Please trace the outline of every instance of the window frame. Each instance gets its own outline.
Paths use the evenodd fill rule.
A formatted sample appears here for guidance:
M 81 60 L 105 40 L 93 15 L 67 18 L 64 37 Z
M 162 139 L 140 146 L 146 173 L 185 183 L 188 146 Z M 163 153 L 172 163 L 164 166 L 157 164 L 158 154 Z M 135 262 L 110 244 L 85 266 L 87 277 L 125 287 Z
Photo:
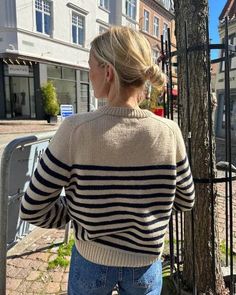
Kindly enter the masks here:
M 133 20 L 136 20 L 137 12 L 137 1 L 135 0 L 126 0 L 126 16 Z
M 143 29 L 145 32 L 149 32 L 150 26 L 150 12 L 148 10 L 144 9 L 143 18 L 144 16 Z
M 163 42 L 167 41 L 168 37 L 168 29 L 169 27 L 167 23 L 163 22 Z M 166 31 L 165 29 L 166 26 Z
M 52 24 L 53 20 L 52 7 L 52 1 L 50 0 L 35 0 L 34 2 L 35 20 L 35 29 L 37 33 L 43 34 L 49 36 L 53 35 L 52 34 Z M 37 16 L 37 12 L 41 13 L 41 25 L 42 31 L 38 30 Z M 49 32 L 46 32 L 46 26 L 45 15 L 49 17 Z M 49 11 L 47 11 L 47 10 L 49 6 Z
M 110 11 L 110 1 L 108 0 L 99 0 L 99 7 L 108 11 Z M 107 2 L 107 7 L 106 5 Z
M 156 16 L 154 16 L 153 19 L 153 34 L 155 37 L 159 37 L 160 33 L 160 19 Z M 155 23 L 155 19 L 157 20 L 157 24 Z M 157 35 L 156 33 L 157 30 Z
M 72 10 L 71 21 L 71 38 L 72 44 L 82 47 L 85 47 L 86 33 L 86 19 L 85 15 L 82 14 L 76 11 Z M 79 42 L 79 25 L 78 18 L 81 17 L 82 21 L 83 28 L 82 26 L 83 32 L 83 41 L 81 45 Z M 76 27 L 76 42 L 74 42 L 73 29 L 73 27 Z M 73 17 L 77 16 L 77 23 L 73 23 Z

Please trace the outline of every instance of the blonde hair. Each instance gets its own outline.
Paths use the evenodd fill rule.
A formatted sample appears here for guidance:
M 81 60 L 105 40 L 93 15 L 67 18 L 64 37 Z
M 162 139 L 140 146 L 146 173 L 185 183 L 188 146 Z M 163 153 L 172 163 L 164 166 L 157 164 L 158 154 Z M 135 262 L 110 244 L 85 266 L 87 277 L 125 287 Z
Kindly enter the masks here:
M 139 87 L 143 85 L 148 81 L 159 90 L 162 90 L 166 80 L 164 73 L 160 70 L 159 66 L 153 63 L 152 58 L 152 52 L 151 47 L 147 39 L 139 32 L 128 27 L 120 26 L 113 26 L 109 30 L 98 36 L 91 42 L 91 50 L 100 65 L 104 65 L 109 64 L 113 66 L 115 75 L 115 80 L 117 91 L 119 91 L 120 87 L 125 87 L 129 86 L 134 87 Z

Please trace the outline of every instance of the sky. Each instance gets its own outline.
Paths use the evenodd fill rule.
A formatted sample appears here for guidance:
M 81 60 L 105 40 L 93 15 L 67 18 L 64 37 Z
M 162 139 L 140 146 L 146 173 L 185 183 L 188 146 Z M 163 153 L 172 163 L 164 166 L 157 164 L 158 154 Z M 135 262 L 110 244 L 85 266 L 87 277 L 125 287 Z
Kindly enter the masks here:
M 218 30 L 219 21 L 219 17 L 227 1 L 228 0 L 209 0 L 209 27 L 211 43 L 213 44 L 217 44 L 220 42 Z M 218 50 L 212 50 L 211 54 L 211 58 L 214 59 L 218 57 Z

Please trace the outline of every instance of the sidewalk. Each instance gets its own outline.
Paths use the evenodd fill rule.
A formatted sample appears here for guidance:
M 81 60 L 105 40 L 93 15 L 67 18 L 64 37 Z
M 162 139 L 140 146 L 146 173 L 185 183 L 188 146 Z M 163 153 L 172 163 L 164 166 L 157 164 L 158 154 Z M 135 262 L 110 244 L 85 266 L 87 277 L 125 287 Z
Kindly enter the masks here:
M 7 290 L 6 295 L 21 295 L 25 294 L 29 295 L 60 294 L 66 295 L 69 267 L 56 267 L 52 270 L 48 270 L 49 262 L 53 260 L 57 257 L 57 251 L 59 246 L 64 240 L 64 230 L 50 229 L 52 230 L 37 228 L 7 252 Z M 68 257 L 68 262 L 70 258 Z

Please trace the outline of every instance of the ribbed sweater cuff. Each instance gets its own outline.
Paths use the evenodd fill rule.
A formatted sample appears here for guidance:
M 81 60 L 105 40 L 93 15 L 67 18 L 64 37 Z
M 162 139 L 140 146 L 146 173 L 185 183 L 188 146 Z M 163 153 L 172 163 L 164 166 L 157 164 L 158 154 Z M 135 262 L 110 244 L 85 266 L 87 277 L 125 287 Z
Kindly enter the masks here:
M 78 251 L 84 258 L 94 263 L 103 265 L 121 267 L 140 267 L 149 265 L 161 258 L 161 255 L 157 256 L 145 255 L 138 255 L 132 254 L 125 252 L 123 252 L 103 246 L 95 242 L 90 242 L 80 241 L 76 240 L 75 244 Z

